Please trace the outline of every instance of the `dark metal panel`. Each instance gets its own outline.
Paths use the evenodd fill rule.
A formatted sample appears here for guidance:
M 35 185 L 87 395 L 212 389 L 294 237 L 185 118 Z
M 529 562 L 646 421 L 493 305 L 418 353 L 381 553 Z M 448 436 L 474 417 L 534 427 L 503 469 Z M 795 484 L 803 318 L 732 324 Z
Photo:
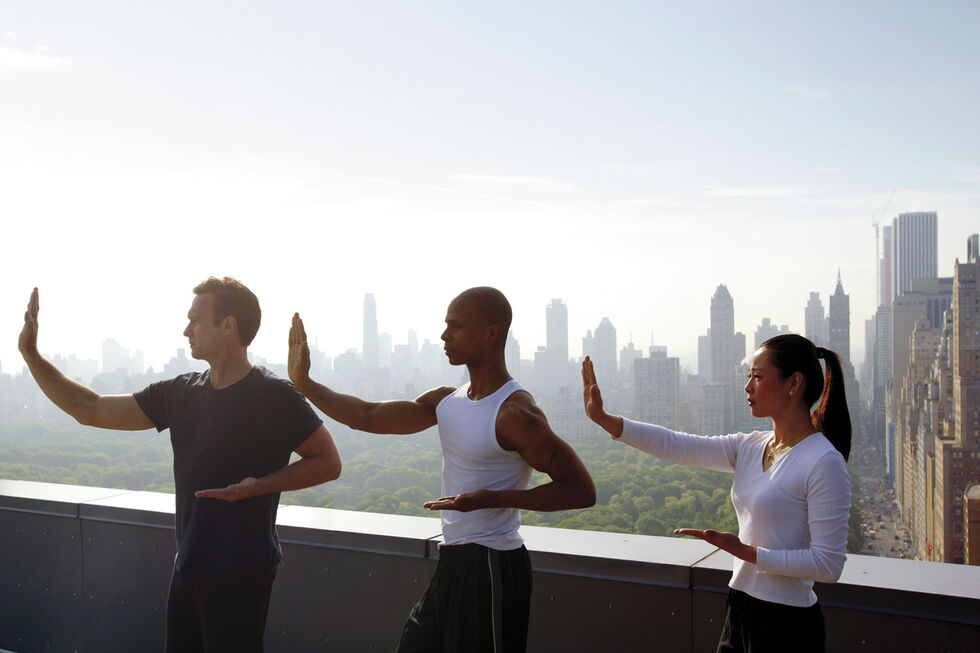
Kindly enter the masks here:
M 271 653 L 293 653 L 299 651 L 392 651 L 396 647 L 407 615 L 426 587 L 431 576 L 430 561 L 424 558 L 299 544 L 285 544 L 284 555 L 273 590 L 265 639 L 266 649 Z M 418 542 L 415 549 L 424 551 L 424 543 Z
M 863 609 L 847 610 L 824 605 L 823 609 L 827 626 L 827 651 L 858 651 L 870 653 L 893 653 L 897 651 L 928 651 L 932 653 L 975 653 L 980 650 L 980 628 L 973 625 L 914 618 L 898 614 L 878 613 Z
M 173 528 L 84 519 L 80 522 L 83 541 L 83 561 L 85 573 L 85 585 L 82 599 L 85 615 L 85 651 L 100 652 L 162 651 L 165 639 L 165 614 L 166 598 L 176 550 Z M 122 513 L 118 522 L 134 515 Z M 154 512 L 146 515 L 150 522 L 155 520 Z
M 44 650 L 61 651 L 74 651 L 82 648 L 83 614 L 80 599 L 83 587 L 82 570 L 81 537 L 78 520 L 69 518 L 25 512 L 0 510 L 0 648 L 16 651 Z
M 685 589 L 574 576 L 536 571 L 534 575 L 528 647 L 532 653 L 548 653 L 594 651 L 613 651 L 617 653 L 644 652 L 655 650 L 683 653 L 691 651 L 691 603 L 689 590 Z
M 697 653 L 715 653 L 724 620 L 727 595 L 727 587 L 710 590 L 692 591 L 692 628 L 691 632 L 692 642 L 692 652 Z M 838 650 L 832 648 L 828 651 Z

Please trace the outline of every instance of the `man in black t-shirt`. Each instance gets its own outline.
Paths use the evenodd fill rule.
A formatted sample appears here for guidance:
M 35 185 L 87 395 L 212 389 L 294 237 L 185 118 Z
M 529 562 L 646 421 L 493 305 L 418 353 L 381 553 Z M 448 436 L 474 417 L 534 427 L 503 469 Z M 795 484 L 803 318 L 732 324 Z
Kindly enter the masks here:
M 327 428 L 291 384 L 248 362 L 246 349 L 257 332 L 261 317 L 258 300 L 243 284 L 231 278 L 210 278 L 196 287 L 185 332 L 193 357 L 210 363 L 208 372 L 188 374 L 153 384 L 133 395 L 100 395 L 64 375 L 38 353 L 37 345 L 39 300 L 37 288 L 32 291 L 18 348 L 41 389 L 55 404 L 83 424 L 118 430 L 170 429 L 174 452 L 177 552 L 167 606 L 167 651 L 260 651 L 271 590 L 281 552 L 274 526 L 280 491 L 301 489 L 338 478 L 341 467 L 339 454 Z M 293 450 L 301 457 L 289 465 Z

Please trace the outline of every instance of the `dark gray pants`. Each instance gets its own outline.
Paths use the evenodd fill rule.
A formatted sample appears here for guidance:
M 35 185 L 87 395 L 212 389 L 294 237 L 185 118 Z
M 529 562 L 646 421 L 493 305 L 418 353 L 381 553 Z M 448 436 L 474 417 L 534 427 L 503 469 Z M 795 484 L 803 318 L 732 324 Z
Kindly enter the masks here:
M 278 568 L 256 575 L 223 576 L 191 569 L 178 570 L 174 568 L 167 603 L 167 630 L 166 653 L 210 653 L 239 652 L 260 653 L 263 649 L 263 639 L 272 586 Z
M 532 579 L 530 559 L 525 547 L 509 551 L 499 551 L 475 544 L 440 547 L 440 557 L 432 581 L 420 600 L 412 609 L 404 628 L 398 649 L 399 653 L 441 652 L 446 653 L 520 653 L 526 650 Z

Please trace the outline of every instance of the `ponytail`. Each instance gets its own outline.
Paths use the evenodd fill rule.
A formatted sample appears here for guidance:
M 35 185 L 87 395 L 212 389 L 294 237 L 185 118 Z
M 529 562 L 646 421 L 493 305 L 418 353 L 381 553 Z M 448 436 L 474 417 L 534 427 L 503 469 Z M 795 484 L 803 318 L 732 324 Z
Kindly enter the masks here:
M 821 431 L 847 461 L 851 446 L 852 428 L 845 395 L 844 380 L 840 358 L 835 352 L 815 345 L 809 340 L 797 334 L 783 334 L 770 339 L 761 345 L 770 352 L 770 363 L 776 367 L 784 379 L 799 371 L 805 379 L 803 398 L 808 408 L 819 400 L 817 407 L 811 414 L 813 426 Z M 819 359 L 825 360 L 825 371 L 821 370 Z
M 820 402 L 812 414 L 813 425 L 819 429 L 842 455 L 846 461 L 849 457 L 851 445 L 852 428 L 845 394 L 843 373 L 839 356 L 834 352 L 821 347 L 816 347 L 817 359 L 823 359 L 825 363 L 825 371 L 822 391 L 820 397 Z

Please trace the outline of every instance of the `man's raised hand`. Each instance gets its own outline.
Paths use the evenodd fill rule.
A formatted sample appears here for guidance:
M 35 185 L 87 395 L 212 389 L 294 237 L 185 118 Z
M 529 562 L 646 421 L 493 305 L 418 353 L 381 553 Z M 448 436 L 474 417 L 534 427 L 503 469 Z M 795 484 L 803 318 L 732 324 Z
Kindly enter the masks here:
M 38 321 L 39 303 L 39 298 L 38 289 L 35 287 L 32 292 L 24 316 L 24 325 L 20 334 L 18 342 L 18 348 L 23 356 L 37 354 Z
M 305 393 L 305 389 L 310 381 L 309 373 L 311 368 L 310 352 L 303 322 L 298 313 L 294 313 L 289 334 L 289 347 L 287 367 L 290 380 L 301 393 Z

